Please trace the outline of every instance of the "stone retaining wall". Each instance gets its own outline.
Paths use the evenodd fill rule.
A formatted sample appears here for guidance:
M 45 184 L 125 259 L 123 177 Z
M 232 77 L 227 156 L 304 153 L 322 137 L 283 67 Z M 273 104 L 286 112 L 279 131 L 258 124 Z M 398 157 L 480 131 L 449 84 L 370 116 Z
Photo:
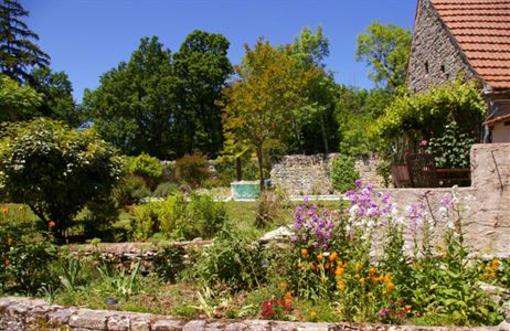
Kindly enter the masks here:
M 399 326 L 343 323 L 311 323 L 256 320 L 197 320 L 187 321 L 170 317 L 143 313 L 135 313 L 107 310 L 99 310 L 51 305 L 40 299 L 7 297 L 0 299 L 0 330 L 17 331 L 35 330 L 39 331 L 54 330 L 85 331 L 211 331 L 234 331 L 238 330 L 255 331 L 338 331 L 344 330 L 355 331 L 361 330 L 372 331 L 416 331 L 439 330 L 445 331 L 490 330 L 495 331 L 501 329 L 497 327 L 472 328 Z
M 279 186 L 290 196 L 309 195 L 321 195 L 330 194 L 334 191 L 332 187 L 330 176 L 331 163 L 338 154 L 330 154 L 325 158 L 321 153 L 316 155 L 290 155 L 284 156 L 282 160 L 273 166 L 271 173 L 271 180 L 273 184 Z M 378 175 L 376 170 L 380 160 L 375 156 L 370 156 L 356 160 L 356 168 L 360 174 L 360 179 L 366 182 L 371 182 L 377 187 L 383 187 L 384 181 L 382 177 Z

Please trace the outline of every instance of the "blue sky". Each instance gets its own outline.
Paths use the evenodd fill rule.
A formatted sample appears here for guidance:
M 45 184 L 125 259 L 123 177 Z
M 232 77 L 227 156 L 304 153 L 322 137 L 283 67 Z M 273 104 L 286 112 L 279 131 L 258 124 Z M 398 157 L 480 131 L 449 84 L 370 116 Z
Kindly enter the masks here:
M 253 44 L 260 35 L 274 44 L 290 43 L 304 26 L 314 28 L 320 24 L 330 41 L 330 55 L 327 61 L 328 69 L 333 71 L 338 82 L 369 88 L 371 84 L 367 77 L 367 69 L 364 64 L 356 62 L 354 56 L 356 37 L 373 21 L 377 19 L 384 23 L 392 23 L 412 29 L 416 0 L 20 0 L 30 14 L 27 22 L 32 30 L 39 34 L 41 48 L 51 56 L 53 70 L 65 70 L 72 80 L 76 101 L 81 102 L 84 88 L 95 88 L 99 83 L 99 76 L 124 60 L 128 60 L 131 53 L 137 47 L 141 37 L 157 35 L 167 48 L 176 51 L 187 34 L 196 28 L 225 35 L 231 43 L 229 57 L 235 65 L 242 59 L 244 43 Z

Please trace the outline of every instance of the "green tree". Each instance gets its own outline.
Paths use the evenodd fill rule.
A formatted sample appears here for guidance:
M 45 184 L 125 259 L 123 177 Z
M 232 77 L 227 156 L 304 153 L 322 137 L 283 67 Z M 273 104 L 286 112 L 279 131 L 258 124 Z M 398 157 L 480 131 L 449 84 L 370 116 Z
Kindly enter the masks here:
M 34 89 L 28 86 L 22 85 L 18 82 L 4 75 L 0 75 L 0 122 L 26 120 L 31 118 L 40 106 L 42 103 L 43 96 L 35 91 Z
M 45 53 L 33 42 L 39 39 L 38 35 L 29 29 L 23 19 L 28 16 L 29 12 L 23 8 L 19 1 L 15 0 L 2 0 L 0 3 L 0 68 L 1 72 L 18 81 L 26 81 L 30 76 L 30 69 L 34 67 L 44 67 L 49 65 L 49 56 Z
M 253 48 L 246 46 L 246 53 L 241 64 L 236 69 L 237 79 L 225 90 L 226 100 L 224 115 L 225 137 L 232 142 L 228 144 L 255 151 L 259 167 L 259 176 L 261 183 L 267 174 L 269 152 L 279 146 L 289 138 L 293 118 L 292 109 L 298 109 L 304 106 L 308 101 L 302 92 L 309 82 L 317 76 L 317 71 L 312 68 L 304 70 L 297 70 L 297 60 L 289 54 L 271 46 L 268 42 L 259 39 Z
M 359 35 L 357 40 L 356 57 L 358 61 L 363 61 L 373 68 L 369 76 L 377 85 L 381 84 L 386 88 L 393 91 L 405 84 L 406 72 L 411 49 L 412 36 L 410 31 L 392 24 L 385 25 L 377 21 L 368 26 L 367 30 Z
M 174 54 L 174 72 L 179 82 L 178 91 L 180 110 L 177 114 L 178 133 L 182 140 L 177 154 L 181 155 L 198 150 L 213 157 L 221 150 L 223 143 L 221 116 L 221 110 L 217 103 L 227 78 L 232 72 L 233 68 L 227 56 L 229 42 L 223 35 L 210 33 L 203 31 L 195 30 L 186 37 L 178 52 Z
M 7 129 L 0 140 L 0 172 L 3 176 L 3 183 L 10 200 L 14 202 L 27 204 L 36 215 L 46 224 L 53 226 L 57 236 L 62 237 L 66 228 L 70 225 L 73 218 L 87 203 L 94 202 L 109 196 L 111 190 L 119 178 L 121 171 L 121 163 L 114 150 L 110 145 L 98 138 L 94 131 L 90 130 L 79 131 L 70 129 L 61 123 L 43 118 L 27 122 L 20 122 L 12 123 Z
M 129 155 L 137 155 L 144 152 L 161 159 L 169 158 L 175 155 L 176 146 L 180 141 L 174 127 L 176 118 L 177 100 L 175 96 L 176 82 L 173 73 L 171 52 L 163 47 L 156 37 L 142 39 L 139 48 L 133 52 L 128 63 L 123 62 L 113 69 L 101 76 L 100 85 L 95 91 L 86 90 L 84 96 L 84 107 L 94 123 L 94 126 L 102 137 L 111 142 L 125 153 Z
M 35 90 L 43 95 L 43 103 L 38 107 L 39 113 L 47 117 L 61 120 L 73 127 L 79 126 L 81 119 L 72 95 L 73 89 L 67 74 L 64 72 L 53 72 L 49 67 L 43 67 L 39 68 L 34 68 L 31 72 L 29 83 Z
M 287 49 L 297 61 L 297 70 L 303 70 L 313 69 L 318 73 L 301 92 L 310 100 L 305 106 L 294 110 L 293 127 L 293 134 L 289 137 L 288 148 L 289 153 L 300 153 L 311 154 L 321 152 L 328 153 L 338 147 L 338 125 L 335 118 L 337 92 L 337 85 L 332 74 L 325 70 L 324 60 L 329 54 L 329 42 L 319 25 L 315 32 L 305 27 Z

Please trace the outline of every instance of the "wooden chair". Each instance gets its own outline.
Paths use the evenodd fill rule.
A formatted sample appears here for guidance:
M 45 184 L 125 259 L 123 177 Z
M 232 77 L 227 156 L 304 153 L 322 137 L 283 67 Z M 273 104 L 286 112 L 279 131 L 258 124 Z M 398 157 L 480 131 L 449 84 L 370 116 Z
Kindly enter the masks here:
M 439 187 L 439 184 L 434 158 L 431 154 L 425 153 L 420 153 L 416 154 L 410 154 L 406 156 L 406 163 L 408 168 L 410 180 L 413 187 L 419 188 L 430 187 Z

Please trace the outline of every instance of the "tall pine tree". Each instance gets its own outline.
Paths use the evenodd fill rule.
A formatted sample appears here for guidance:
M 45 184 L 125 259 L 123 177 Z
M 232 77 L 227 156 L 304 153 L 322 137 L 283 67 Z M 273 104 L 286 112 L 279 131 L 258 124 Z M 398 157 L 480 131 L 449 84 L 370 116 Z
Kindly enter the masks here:
M 39 39 L 38 35 L 29 29 L 23 18 L 28 16 L 29 12 L 23 8 L 21 4 L 16 0 L 0 0 L 0 68 L 1 72 L 18 81 L 27 81 L 30 77 L 30 72 L 33 67 L 44 67 L 49 65 L 50 57 L 33 42 Z

